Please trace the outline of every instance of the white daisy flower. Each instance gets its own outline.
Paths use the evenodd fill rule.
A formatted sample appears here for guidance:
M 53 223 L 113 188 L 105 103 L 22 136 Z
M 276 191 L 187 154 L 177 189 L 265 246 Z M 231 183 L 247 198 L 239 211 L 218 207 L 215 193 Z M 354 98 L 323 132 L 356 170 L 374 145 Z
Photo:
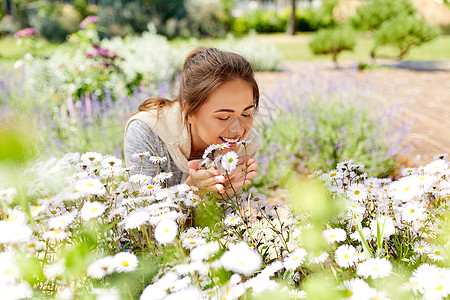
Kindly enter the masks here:
M 92 152 L 87 152 L 82 155 L 81 156 L 81 160 L 85 163 L 92 164 L 101 161 L 102 157 L 103 157 L 100 153 Z
M 231 271 L 242 274 L 246 276 L 250 276 L 254 272 L 260 269 L 262 261 L 261 255 L 252 249 L 245 243 L 242 242 L 234 245 L 230 245 L 230 250 L 225 252 L 221 257 L 220 261 L 225 269 Z
M 167 161 L 167 158 L 166 157 L 150 156 L 150 159 L 149 157 L 150 162 L 157 164 L 159 163 L 160 164 Z
M 305 291 L 296 289 L 291 289 L 287 290 L 287 292 L 292 298 L 297 299 L 305 299 L 307 295 L 307 293 Z
M 234 213 L 230 213 L 225 217 L 224 224 L 227 226 L 236 226 L 243 222 L 242 221 L 240 217 L 236 214 Z
M 218 243 L 216 240 L 215 242 L 211 242 L 204 245 L 201 245 L 195 248 L 190 252 L 190 256 L 192 261 L 201 260 L 205 260 L 209 259 L 212 255 L 218 252 L 220 248 Z
M 359 183 L 357 184 L 353 184 L 348 187 L 347 195 L 353 200 L 356 201 L 361 201 L 367 198 L 368 195 L 366 186 L 363 184 Z
M 5 221 L 0 221 L 0 244 L 14 244 L 21 243 L 29 241 L 32 236 L 33 232 L 31 228 L 26 224 L 21 223 L 23 222 Z
M 402 169 L 402 176 L 406 176 L 416 174 L 417 170 L 416 168 L 409 167 L 407 168 Z
M 439 160 L 435 160 L 427 164 L 424 169 L 425 169 L 425 172 L 431 174 L 441 174 L 445 172 L 448 168 L 448 162 L 442 159 L 437 159 Z
M 130 176 L 129 181 L 134 183 L 138 183 L 149 182 L 151 181 L 151 177 L 146 175 L 140 174 L 137 174 Z
M 52 240 L 57 240 L 59 241 L 64 239 L 68 237 L 68 233 L 64 231 L 54 229 L 56 230 L 51 230 L 44 233 L 44 238 Z
M 324 263 L 329 257 L 328 253 L 324 251 L 321 251 L 310 255 L 309 259 L 310 259 L 311 262 L 317 264 Z
M 150 216 L 148 211 L 143 209 L 139 210 L 137 210 L 130 213 L 122 223 L 123 225 L 124 223 L 124 229 L 128 230 L 133 229 L 139 228 L 141 226 L 149 222 Z
M 67 213 L 50 219 L 48 222 L 49 228 L 52 229 L 56 229 L 65 230 L 69 225 L 73 223 L 74 219 L 74 215 L 71 213 Z
M 105 179 L 113 177 L 118 177 L 122 175 L 124 173 L 125 169 L 120 167 L 110 167 L 100 170 L 100 172 L 99 177 Z
M 184 248 L 192 250 L 193 249 L 199 246 L 205 245 L 206 243 L 206 239 L 199 237 L 195 237 L 189 236 L 182 240 L 182 245 Z
M 81 214 L 81 218 L 84 220 L 90 220 L 96 218 L 97 218 L 103 214 L 107 207 L 103 204 L 98 202 L 86 202 L 83 206 L 80 212 Z
M 173 242 L 173 241 L 177 235 L 178 231 L 178 226 L 176 222 L 172 220 L 168 219 L 164 219 L 159 222 L 155 229 L 155 239 L 161 244 L 165 244 Z
M 372 299 L 375 294 L 375 290 L 370 287 L 365 281 L 359 278 L 354 278 L 352 279 L 343 281 L 341 285 L 337 287 L 339 288 L 338 289 L 345 291 L 346 291 L 346 298 L 344 299 L 359 300 L 368 300 Z
M 294 251 L 286 256 L 283 260 L 283 265 L 286 269 L 294 271 L 296 269 L 303 263 L 307 254 L 306 250 L 302 248 L 299 248 Z
M 102 195 L 103 195 L 107 192 L 106 191 L 103 184 L 98 179 L 94 178 L 84 178 L 75 183 L 75 190 L 85 194 Z
M 357 265 L 357 274 L 365 278 L 371 277 L 374 279 L 379 278 L 383 278 L 389 276 L 392 270 L 392 265 L 387 259 L 383 258 L 371 258 Z
M 95 261 L 88 266 L 87 271 L 87 276 L 97 279 L 101 279 L 107 275 L 111 274 L 114 272 L 115 268 L 115 262 L 113 258 L 113 256 L 106 256 Z
M 74 292 L 70 289 L 72 288 L 67 287 L 58 291 L 56 295 L 55 299 L 62 300 L 73 300 L 74 298 Z
M 102 158 L 101 164 L 105 167 L 121 167 L 122 165 L 122 160 L 112 156 L 106 156 Z
M 426 211 L 422 204 L 418 202 L 408 202 L 407 204 L 402 207 L 402 216 L 403 220 L 407 222 L 411 222 L 419 220 L 423 218 L 425 214 Z
M 335 252 L 335 258 L 336 262 L 339 266 L 343 268 L 347 268 L 355 265 L 355 264 L 358 260 L 357 256 L 356 255 L 356 250 L 353 246 L 349 245 L 340 245 Z
M 420 254 L 426 254 L 430 252 L 431 250 L 431 246 L 427 243 L 424 241 L 419 241 L 421 242 L 416 242 L 413 249 L 415 253 Z
M 412 176 L 403 177 L 396 181 L 392 182 L 389 186 L 389 194 L 392 198 L 400 200 L 405 201 L 415 200 L 423 194 L 423 190 L 420 187 L 419 181 L 417 175 L 410 175 Z
M 251 205 L 256 206 L 263 204 L 266 202 L 266 196 L 264 194 L 260 194 L 258 193 L 253 195 L 250 200 Z
M 232 151 L 230 151 L 223 155 L 221 162 L 222 166 L 229 172 L 233 171 L 236 167 L 238 163 L 238 156 L 236 152 Z
M 443 250 L 443 248 L 437 245 L 431 245 L 431 249 L 427 256 L 434 261 L 440 261 L 446 259 L 445 250 Z
M 339 242 L 344 241 L 346 238 L 346 231 L 340 228 L 331 228 L 333 229 L 328 229 L 323 231 L 323 235 L 328 242 L 328 243 Z
M 113 260 L 114 270 L 117 272 L 129 272 L 133 271 L 137 268 L 138 264 L 138 260 L 137 258 L 134 254 L 126 252 L 121 252 L 114 255 Z
M 65 267 L 64 262 L 60 261 L 54 263 L 45 265 L 43 270 L 46 278 L 51 281 L 54 281 L 59 284 L 63 284 L 64 282 L 64 278 L 63 276 L 65 271 Z
M 136 153 L 132 154 L 132 158 L 141 158 L 145 157 L 150 156 L 150 153 L 148 151 L 144 151 L 146 152 Z

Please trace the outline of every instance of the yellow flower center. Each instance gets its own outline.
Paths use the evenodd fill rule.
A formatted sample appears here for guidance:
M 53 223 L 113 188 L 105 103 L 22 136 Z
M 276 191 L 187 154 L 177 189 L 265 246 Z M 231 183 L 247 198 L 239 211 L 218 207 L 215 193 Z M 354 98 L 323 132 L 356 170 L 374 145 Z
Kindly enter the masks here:
M 90 187 L 94 186 L 94 184 L 90 182 L 86 183 L 86 185 Z
M 129 262 L 127 261 L 123 261 L 121 262 L 122 266 L 127 267 L 129 266 Z
M 348 259 L 349 257 L 348 253 L 347 255 L 346 253 L 344 256 L 345 259 Z
M 358 190 L 354 191 L 355 196 L 356 195 L 359 195 L 361 193 L 359 192 L 361 191 Z

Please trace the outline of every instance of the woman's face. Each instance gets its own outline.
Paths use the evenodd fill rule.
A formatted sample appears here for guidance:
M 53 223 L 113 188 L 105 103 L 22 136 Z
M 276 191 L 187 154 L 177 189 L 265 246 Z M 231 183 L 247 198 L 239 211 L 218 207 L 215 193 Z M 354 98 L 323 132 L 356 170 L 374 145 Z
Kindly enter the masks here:
M 202 155 L 204 150 L 210 145 L 228 142 L 232 151 L 236 151 L 240 149 L 236 143 L 243 140 L 253 125 L 253 112 L 255 108 L 253 102 L 253 90 L 251 84 L 239 79 L 232 81 L 222 84 L 210 93 L 206 101 L 195 114 L 188 116 L 188 121 L 191 126 L 191 136 L 192 140 L 191 155 L 196 156 Z

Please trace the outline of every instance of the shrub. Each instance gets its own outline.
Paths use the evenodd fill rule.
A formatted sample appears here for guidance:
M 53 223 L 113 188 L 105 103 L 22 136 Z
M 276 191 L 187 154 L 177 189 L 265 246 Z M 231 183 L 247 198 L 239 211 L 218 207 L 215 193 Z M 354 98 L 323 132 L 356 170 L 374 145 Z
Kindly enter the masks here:
M 259 33 L 285 32 L 288 20 L 288 16 L 279 13 L 275 11 L 269 10 L 265 10 L 258 9 L 254 10 L 250 10 L 244 13 L 242 16 L 235 19 L 232 26 L 232 31 L 236 34 L 245 34 L 253 30 Z
M 332 55 L 333 60 L 337 65 L 337 58 L 339 54 L 343 51 L 349 50 L 352 51 L 356 43 L 355 34 L 350 28 L 342 27 L 330 29 L 323 29 L 318 31 L 318 32 L 309 43 L 310 48 L 314 54 L 322 54 L 326 55 L 328 54 Z
M 400 14 L 412 15 L 416 13 L 416 9 L 410 0 L 398 0 L 394 1 L 388 0 L 370 0 L 364 5 L 358 6 L 356 15 L 351 18 L 351 22 L 354 28 L 361 30 L 375 30 L 379 28 L 386 21 Z
M 400 60 L 409 52 L 411 48 L 418 46 L 435 38 L 438 34 L 438 30 L 429 25 L 424 18 L 418 18 L 411 15 L 401 14 L 384 22 L 375 34 L 375 43 L 376 47 L 384 45 L 390 45 L 398 48 L 399 52 L 398 56 Z

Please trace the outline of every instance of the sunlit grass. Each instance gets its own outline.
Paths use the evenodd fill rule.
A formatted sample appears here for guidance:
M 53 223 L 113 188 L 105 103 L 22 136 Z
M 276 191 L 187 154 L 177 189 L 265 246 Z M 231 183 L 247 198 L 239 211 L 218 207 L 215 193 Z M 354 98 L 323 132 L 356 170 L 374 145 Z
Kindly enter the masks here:
M 279 50 L 283 53 L 285 60 L 299 61 L 300 60 L 325 60 L 330 58 L 323 56 L 314 55 L 310 50 L 308 45 L 313 36 L 311 33 L 303 33 L 292 36 L 287 36 L 283 34 L 259 35 L 259 38 L 276 45 Z M 431 41 L 421 46 L 414 48 L 405 56 L 404 60 L 416 60 L 420 61 L 435 60 L 443 60 L 450 59 L 450 35 L 442 35 Z M 368 59 L 374 42 L 372 38 L 364 36 L 359 36 L 354 51 L 350 52 L 348 51 L 344 52 L 339 56 L 339 60 L 354 60 L 363 61 Z M 397 49 L 387 46 L 377 49 L 377 56 L 381 58 L 396 58 L 397 54 Z

